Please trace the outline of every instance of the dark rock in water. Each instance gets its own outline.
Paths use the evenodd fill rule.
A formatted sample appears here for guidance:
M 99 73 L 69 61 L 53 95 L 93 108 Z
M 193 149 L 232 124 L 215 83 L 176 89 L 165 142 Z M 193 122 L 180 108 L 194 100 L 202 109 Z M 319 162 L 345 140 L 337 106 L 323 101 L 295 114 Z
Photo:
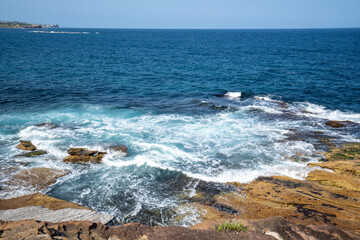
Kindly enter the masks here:
M 289 108 L 289 105 L 287 103 L 280 101 L 275 101 L 279 106 L 280 108 L 287 109 Z
M 302 113 L 309 114 L 315 114 L 315 113 L 305 110 L 301 110 L 300 112 Z
M 128 148 L 124 145 L 121 145 L 117 146 L 113 146 L 109 148 L 112 149 L 112 150 L 124 153 L 127 153 Z
M 70 148 L 67 153 L 71 154 L 62 160 L 65 162 L 74 162 L 72 163 L 81 162 L 94 162 L 98 163 L 101 162 L 102 159 L 106 153 L 107 152 L 102 152 L 90 150 L 85 148 Z
M 26 141 L 20 140 L 20 144 L 16 146 L 16 147 L 20 149 L 29 151 L 33 151 L 37 149 L 37 147 L 32 144 L 31 141 Z
M 34 157 L 46 154 L 47 152 L 43 150 L 35 150 L 37 151 L 33 151 L 26 153 L 16 155 L 15 157 Z
M 70 148 L 67 152 L 69 153 L 67 154 L 74 155 L 79 155 L 90 156 L 94 155 L 97 151 L 93 151 L 85 148 Z
M 330 127 L 337 128 L 341 128 L 346 126 L 345 122 L 346 123 L 348 123 L 351 121 L 329 121 L 325 123 L 325 125 Z
M 53 128 L 57 128 L 58 126 L 58 125 L 50 123 L 40 123 L 42 124 L 37 124 L 36 127 L 43 127 L 53 129 Z

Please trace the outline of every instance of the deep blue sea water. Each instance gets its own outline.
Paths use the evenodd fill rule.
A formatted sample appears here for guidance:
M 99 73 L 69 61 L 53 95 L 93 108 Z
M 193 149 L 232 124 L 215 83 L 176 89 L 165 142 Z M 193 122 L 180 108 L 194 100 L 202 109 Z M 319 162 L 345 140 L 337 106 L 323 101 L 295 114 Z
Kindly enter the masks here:
M 11 174 L 26 168 L 41 166 L 68 170 L 72 172 L 44 192 L 59 198 L 76 202 L 117 216 L 122 222 L 136 221 L 156 225 L 192 225 L 199 219 L 190 209 L 181 208 L 185 196 L 191 196 L 199 180 L 221 182 L 248 182 L 259 176 L 280 174 L 303 179 L 309 171 L 306 163 L 290 160 L 296 155 L 307 161 L 316 161 L 323 156 L 315 139 L 284 141 L 293 130 L 311 132 L 319 131 L 338 142 L 357 141 L 360 136 L 360 29 L 282 30 L 128 30 L 106 29 L 58 29 L 63 33 L 52 33 L 15 29 L 0 29 L 0 163 L 3 170 L 0 179 L 2 186 L 0 197 L 10 197 L 34 191 L 20 186 L 6 186 Z M 69 147 L 85 147 L 109 152 L 101 164 L 83 165 L 62 163 Z M 15 148 L 20 139 L 30 140 L 40 148 L 48 151 L 47 155 L 30 159 L 14 158 L 21 151 Z M 324 126 L 327 120 L 353 121 L 347 128 L 335 129 Z M 129 156 L 118 155 L 107 148 L 114 144 L 126 144 L 129 149 Z M 54 129 L 34 127 L 41 122 L 53 123 L 60 126 Z M 175 220 L 177 214 L 189 211 L 188 217 L 179 222 Z M 26 167 L 24 161 L 31 162 Z

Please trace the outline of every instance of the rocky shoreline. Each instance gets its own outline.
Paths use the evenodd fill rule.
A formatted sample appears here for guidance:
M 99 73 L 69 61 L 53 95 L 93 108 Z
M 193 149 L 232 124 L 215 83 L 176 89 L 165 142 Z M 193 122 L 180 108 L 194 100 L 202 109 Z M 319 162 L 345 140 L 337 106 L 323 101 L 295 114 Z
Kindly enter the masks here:
M 197 214 L 201 216 L 202 222 L 189 228 L 177 227 L 152 227 L 136 223 L 124 224 L 120 223 L 111 215 L 99 213 L 86 207 L 38 193 L 10 199 L 0 199 L 0 238 L 7 239 L 190 239 L 360 239 L 360 143 L 347 143 L 342 146 L 337 146 L 328 139 L 322 137 L 321 133 L 315 133 L 310 137 L 316 137 L 331 150 L 326 152 L 322 161 L 308 164 L 309 167 L 314 167 L 314 171 L 309 173 L 306 180 L 299 180 L 282 176 L 260 177 L 248 184 L 232 183 L 223 184 L 200 181 L 196 188 L 196 195 L 189 198 L 187 203 L 180 207 L 191 207 Z M 38 191 L 42 191 L 68 173 L 64 171 L 46 168 L 32 168 L 15 174 L 9 184 L 30 186 Z M 62 161 L 73 163 L 100 163 L 106 153 L 82 148 L 69 148 L 67 157 Z M 248 231 L 239 233 L 231 232 L 216 232 L 216 227 L 225 221 L 240 222 L 246 226 Z M 29 141 L 21 141 L 17 148 L 27 151 L 21 157 L 30 157 L 47 153 L 43 150 L 39 150 Z M 117 151 L 122 154 L 127 154 L 127 148 L 122 145 L 111 147 L 112 151 Z M 336 128 L 345 126 L 348 122 L 331 123 L 326 125 Z M 302 138 L 301 134 L 290 136 L 288 140 Z M 37 127 L 57 127 L 43 124 Z M 178 220 L 183 216 L 179 215 Z

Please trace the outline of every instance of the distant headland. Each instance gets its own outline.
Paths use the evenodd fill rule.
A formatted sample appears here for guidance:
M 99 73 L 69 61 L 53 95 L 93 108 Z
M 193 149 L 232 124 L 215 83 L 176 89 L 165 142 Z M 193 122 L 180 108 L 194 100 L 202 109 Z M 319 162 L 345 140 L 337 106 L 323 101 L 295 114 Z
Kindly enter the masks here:
M 22 29 L 26 28 L 31 29 L 36 29 L 53 28 L 58 28 L 60 27 L 56 24 L 32 24 L 23 22 L 13 21 L 0 21 L 0 28 L 11 28 Z

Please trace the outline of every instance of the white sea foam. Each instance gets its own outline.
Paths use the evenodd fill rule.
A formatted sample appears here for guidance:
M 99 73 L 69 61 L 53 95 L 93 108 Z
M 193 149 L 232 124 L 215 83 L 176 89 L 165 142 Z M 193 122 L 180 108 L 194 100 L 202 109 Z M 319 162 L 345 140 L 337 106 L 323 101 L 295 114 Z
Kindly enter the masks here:
M 174 114 L 166 114 L 154 115 L 120 110 L 108 111 L 102 107 L 92 105 L 81 108 L 87 110 L 68 110 L 46 113 L 37 116 L 43 121 L 54 122 L 62 122 L 61 127 L 51 129 L 31 126 L 19 130 L 17 135 L 3 139 L 8 142 L 9 149 L 14 155 L 22 152 L 15 147 L 19 139 L 30 140 L 40 149 L 48 151 L 47 155 L 30 159 L 32 166 L 45 166 L 50 168 L 71 170 L 72 174 L 59 180 L 60 183 L 75 180 L 77 175 L 81 176 L 82 172 L 78 172 L 76 165 L 63 163 L 62 159 L 67 155 L 68 147 L 82 147 L 107 152 L 101 164 L 88 166 L 90 170 L 95 172 L 105 168 L 122 170 L 133 166 L 139 168 L 146 166 L 154 168 L 181 172 L 190 177 L 207 181 L 226 182 L 249 182 L 260 176 L 283 175 L 300 179 L 304 179 L 310 170 L 305 163 L 288 161 L 292 156 L 299 154 L 307 160 L 316 161 L 319 157 L 312 144 L 300 141 L 286 142 L 280 142 L 289 128 L 302 128 L 302 121 L 290 121 L 280 118 L 275 121 L 262 119 L 260 115 L 248 110 L 257 110 L 273 114 L 280 114 L 284 112 L 272 101 L 254 101 L 250 105 L 240 106 L 237 111 L 223 112 L 201 116 L 197 115 L 193 116 Z M 103 184 L 104 191 L 111 196 L 114 186 L 110 185 L 115 177 L 104 174 L 96 180 Z M 129 156 L 107 149 L 114 144 L 122 144 L 127 145 L 130 151 Z M 140 203 L 149 204 L 147 199 L 142 199 L 143 195 L 149 197 L 150 193 L 143 192 L 136 197 Z M 137 205 L 128 214 L 132 215 L 141 211 L 141 205 Z M 134 185 L 128 190 L 140 188 L 141 180 L 130 183 Z M 289 111 L 296 111 L 303 108 L 295 104 L 289 107 Z M 190 186 L 185 187 L 185 191 L 190 195 L 194 194 L 194 189 Z M 93 196 L 93 191 L 84 190 L 78 194 Z M 40 120 L 29 118 L 36 125 Z M 11 195 L 26 191 L 21 189 Z M 135 181 L 133 177 L 129 176 L 130 181 Z M 115 208 L 109 211 L 119 211 Z
M 39 33 L 54 34 L 89 34 L 89 32 L 77 32 L 61 31 L 30 31 L 30 32 L 35 33 Z
M 241 92 L 227 92 L 224 96 L 231 99 L 237 99 L 241 98 L 242 94 Z
M 297 114 L 301 114 L 314 118 L 319 118 L 331 120 L 342 121 L 352 121 L 358 123 L 360 123 L 360 114 L 356 113 L 349 112 L 337 110 L 332 110 L 328 109 L 323 106 L 310 103 L 306 102 L 304 102 L 306 103 L 300 102 L 295 105 L 300 109 L 307 111 L 308 112 L 300 112 Z
M 273 100 L 272 97 L 274 96 L 270 95 L 266 95 L 264 96 L 256 96 L 253 98 L 260 100 L 272 102 L 278 102 L 277 100 Z
M 269 106 L 257 105 L 248 105 L 250 106 L 243 107 L 243 109 L 254 110 L 258 110 L 269 113 L 274 114 L 282 114 L 283 112 L 278 109 L 279 108 Z

